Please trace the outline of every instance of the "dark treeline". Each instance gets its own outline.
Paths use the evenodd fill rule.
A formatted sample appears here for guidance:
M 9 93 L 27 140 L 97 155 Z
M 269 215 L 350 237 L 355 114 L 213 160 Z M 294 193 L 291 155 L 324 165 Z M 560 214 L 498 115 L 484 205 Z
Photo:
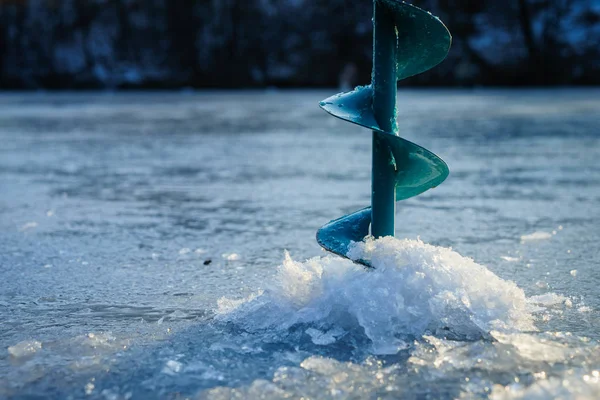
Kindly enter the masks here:
M 111 88 L 144 87 L 159 88 L 186 87 L 345 86 L 369 82 L 371 63 L 371 0 L 5 0 L 0 2 L 0 88 Z M 416 85 L 517 85 L 600 84 L 600 0 L 415 0 L 414 4 L 431 11 L 446 23 L 454 37 L 451 53 L 442 65 L 407 82 Z

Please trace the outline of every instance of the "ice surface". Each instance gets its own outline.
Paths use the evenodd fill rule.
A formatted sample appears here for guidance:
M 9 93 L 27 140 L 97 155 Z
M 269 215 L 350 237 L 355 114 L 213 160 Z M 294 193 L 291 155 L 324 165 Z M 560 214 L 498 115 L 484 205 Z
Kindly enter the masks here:
M 550 393 L 537 398 L 598 398 L 584 378 L 600 368 L 598 266 L 600 179 L 582 179 L 581 171 L 597 172 L 600 144 L 597 134 L 600 92 L 580 90 L 478 91 L 402 91 L 398 97 L 403 133 L 452 162 L 453 179 L 398 208 L 398 235 L 426 234 L 427 240 L 470 256 L 496 274 L 484 273 L 459 256 L 450 264 L 441 248 L 427 254 L 425 244 L 398 251 L 398 258 L 428 261 L 370 272 L 331 256 L 299 263 L 289 260 L 272 285 L 281 249 L 288 248 L 296 261 L 322 254 L 314 240 L 314 230 L 333 215 L 341 215 L 368 203 L 371 147 L 369 134 L 321 114 L 316 104 L 331 93 L 307 91 L 196 93 L 183 96 L 166 93 L 5 94 L 0 109 L 1 185 L 3 192 L 0 223 L 0 326 L 0 398 L 118 398 L 149 399 L 209 397 L 268 398 L 328 398 L 475 399 L 507 391 L 512 397 L 533 398 L 536 390 Z M 424 299 L 457 297 L 461 290 L 472 303 L 438 315 L 434 303 L 407 307 L 419 287 L 433 290 Z M 486 316 L 478 298 L 528 312 L 539 331 L 518 330 L 524 319 L 491 309 L 496 316 Z M 13 357 L 7 348 L 32 340 L 42 344 L 31 356 Z M 558 232 L 550 239 L 520 244 L 520 236 L 537 231 Z M 525 306 L 504 290 L 512 281 L 528 295 Z M 407 316 L 432 328 L 405 327 Z M 392 320 L 394 337 L 375 322 Z M 418 285 L 417 272 L 423 272 L 432 285 Z M 221 258 L 222 253 L 241 255 L 237 262 Z M 507 330 L 491 326 L 494 319 L 505 322 Z M 451 278 L 462 270 L 469 279 Z M 435 256 L 451 267 L 446 272 Z M 401 295 L 405 305 L 392 304 Z M 28 222 L 39 224 L 20 231 Z
M 259 295 L 251 296 L 247 301 L 235 302 L 221 299 L 217 319 L 234 322 L 251 331 L 284 331 L 298 324 L 309 324 L 311 328 L 308 333 L 315 343 L 331 343 L 343 336 L 343 332 L 361 328 L 372 343 L 372 354 L 394 354 L 407 347 L 411 339 L 427 333 L 453 335 L 458 338 L 473 339 L 489 337 L 490 331 L 535 331 L 530 305 L 523 291 L 512 282 L 501 279 L 483 266 L 449 249 L 426 244 L 419 240 L 403 240 L 388 237 L 354 244 L 349 253 L 350 258 L 370 260 L 375 269 L 367 271 L 362 267 L 347 260 L 331 256 L 314 258 L 302 263 L 294 261 L 287 253 L 279 272 L 277 284 Z

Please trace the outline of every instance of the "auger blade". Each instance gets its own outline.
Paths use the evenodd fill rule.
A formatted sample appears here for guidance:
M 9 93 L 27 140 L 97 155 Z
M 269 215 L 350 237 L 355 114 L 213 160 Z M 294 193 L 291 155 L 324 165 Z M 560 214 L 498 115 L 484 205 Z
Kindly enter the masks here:
M 372 88 L 369 84 L 368 86 L 360 86 L 349 92 L 339 93 L 324 100 L 319 103 L 320 107 L 327 112 L 332 115 L 343 120 L 380 132 L 384 132 L 379 126 L 374 116 L 372 108 L 373 100 L 373 92 Z
M 444 24 L 436 17 L 430 13 L 415 6 L 398 0 L 376 0 L 381 2 L 392 16 L 398 33 L 397 72 L 397 80 L 401 80 L 424 72 L 434 67 L 444 60 L 450 49 L 452 39 L 450 33 Z
M 446 163 L 435 154 L 411 142 L 400 137 L 391 135 L 384 133 L 379 133 L 380 137 L 387 143 L 393 156 L 394 167 L 396 172 L 395 179 L 396 201 L 407 199 L 419 195 L 427 190 L 437 186 L 445 180 L 449 174 L 449 170 Z
M 316 236 L 318 244 L 326 250 L 343 257 L 348 258 L 347 253 L 352 242 L 361 242 L 369 233 L 369 226 L 371 222 L 371 208 L 368 207 L 329 222 L 318 230 Z M 367 261 L 361 260 L 352 260 L 368 267 L 372 267 Z
M 332 96 L 320 102 L 321 108 L 332 115 L 346 121 L 351 122 L 381 133 L 380 137 L 386 141 L 395 160 L 396 178 L 396 200 L 402 200 L 415 196 L 443 182 L 450 172 L 444 161 L 433 153 L 407 140 L 381 130 L 374 117 L 372 107 L 372 86 L 362 86 L 352 91 Z

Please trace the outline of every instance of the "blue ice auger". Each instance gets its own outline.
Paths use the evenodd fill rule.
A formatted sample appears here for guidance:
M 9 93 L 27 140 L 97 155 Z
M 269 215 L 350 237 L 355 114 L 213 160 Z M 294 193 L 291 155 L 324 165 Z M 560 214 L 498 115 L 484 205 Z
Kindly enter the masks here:
M 320 106 L 331 115 L 373 130 L 372 149 L 372 187 L 371 206 L 329 222 L 317 231 L 317 242 L 327 250 L 346 258 L 351 241 L 360 241 L 369 235 L 369 224 L 373 237 L 393 236 L 395 232 L 395 201 L 416 196 L 444 181 L 450 171 L 444 161 L 429 151 L 398 136 L 396 121 L 396 103 L 397 81 L 426 71 L 440 63 L 447 55 L 451 42 L 451 35 L 442 22 L 430 13 L 400 0 L 374 0 L 374 11 L 373 24 L 374 38 L 372 82 L 367 86 L 358 87 L 350 92 L 337 94 L 321 102 Z M 354 260 L 364 265 L 371 266 L 366 260 Z

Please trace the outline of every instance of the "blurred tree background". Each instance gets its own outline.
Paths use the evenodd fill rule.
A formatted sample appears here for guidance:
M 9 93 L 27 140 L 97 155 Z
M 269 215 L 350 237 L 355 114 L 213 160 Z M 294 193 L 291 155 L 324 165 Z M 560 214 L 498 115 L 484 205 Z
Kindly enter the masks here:
M 67 89 L 90 88 L 263 87 L 271 86 L 286 87 L 347 86 L 370 82 L 372 0 L 9 0 L 0 2 L 0 87 Z M 600 0 L 415 0 L 414 4 L 431 11 L 446 23 L 453 35 L 453 47 L 447 60 L 439 67 L 409 80 L 403 84 L 422 85 L 571 85 L 600 83 Z

